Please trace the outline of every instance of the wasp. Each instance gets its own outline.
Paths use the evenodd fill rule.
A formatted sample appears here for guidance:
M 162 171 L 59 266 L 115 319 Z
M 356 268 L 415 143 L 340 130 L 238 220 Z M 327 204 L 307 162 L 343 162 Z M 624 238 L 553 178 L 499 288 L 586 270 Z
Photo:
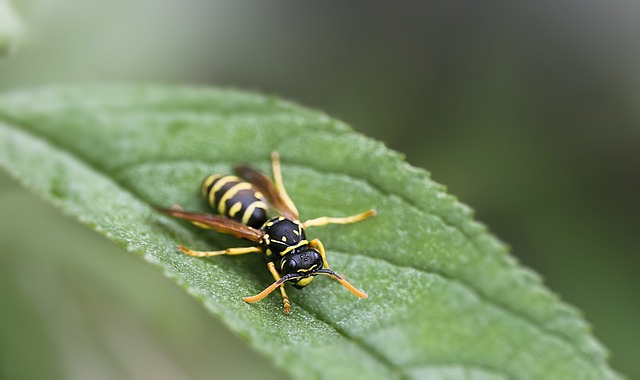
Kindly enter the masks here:
M 252 253 L 262 253 L 267 261 L 267 267 L 275 281 L 257 295 L 242 298 L 247 303 L 257 302 L 279 288 L 283 299 L 283 313 L 290 314 L 291 304 L 284 287 L 287 282 L 298 288 L 306 287 L 317 275 L 326 275 L 336 280 L 355 295 L 361 298 L 367 298 L 367 294 L 353 286 L 341 275 L 336 274 L 329 266 L 325 249 L 320 239 L 307 240 L 306 231 L 308 227 L 332 224 L 352 224 L 366 219 L 376 214 L 374 209 L 347 217 L 331 217 L 325 216 L 300 222 L 298 210 L 288 194 L 283 184 L 279 154 L 273 151 L 271 157 L 274 182 L 264 174 L 246 165 L 234 167 L 237 176 L 225 175 L 211 175 L 203 181 L 200 192 L 217 214 L 213 214 L 184 211 L 180 206 L 175 206 L 170 209 L 158 209 L 163 213 L 188 221 L 199 227 L 214 230 L 256 243 L 258 246 L 231 248 L 215 251 L 193 251 L 181 245 L 177 248 L 188 255 L 198 257 L 208 257 L 222 255 L 238 255 Z M 276 217 L 268 218 L 270 204 L 280 215 Z

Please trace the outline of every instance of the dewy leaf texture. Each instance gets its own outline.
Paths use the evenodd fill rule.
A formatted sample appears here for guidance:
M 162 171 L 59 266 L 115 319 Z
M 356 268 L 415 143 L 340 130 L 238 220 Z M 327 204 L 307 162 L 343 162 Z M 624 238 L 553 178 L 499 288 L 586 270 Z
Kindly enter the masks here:
M 408 166 L 398 154 L 325 115 L 275 98 L 229 90 L 154 86 L 103 86 L 59 87 L 10 93 L 0 97 L 0 165 L 26 186 L 118 244 L 154 264 L 196 298 L 250 344 L 295 377 L 354 378 L 497 378 L 613 379 L 619 376 L 609 368 L 606 351 L 592 335 L 581 315 L 544 287 L 536 274 L 518 265 L 500 242 L 472 218 L 472 212 L 430 179 L 425 171 Z M 375 208 L 379 215 L 359 224 L 310 228 L 308 234 L 324 241 L 332 268 L 370 295 L 362 301 L 328 278 L 319 278 L 302 291 L 290 290 L 294 313 L 283 315 L 277 294 L 249 306 L 240 298 L 257 293 L 272 281 L 260 255 L 199 259 L 176 253 L 177 243 L 196 249 L 218 249 L 241 245 L 236 239 L 195 227 L 160 214 L 154 208 L 179 204 L 189 210 L 208 210 L 198 191 L 201 180 L 212 172 L 231 173 L 235 163 L 248 163 L 270 174 L 269 155 L 274 149 L 281 153 L 285 185 L 305 220 L 323 215 L 344 216 Z

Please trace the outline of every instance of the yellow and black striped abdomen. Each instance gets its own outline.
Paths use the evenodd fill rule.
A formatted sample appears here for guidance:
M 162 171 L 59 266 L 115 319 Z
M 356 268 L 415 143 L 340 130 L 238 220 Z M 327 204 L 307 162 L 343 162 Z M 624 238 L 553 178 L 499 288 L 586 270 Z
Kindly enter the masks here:
M 202 185 L 201 190 L 203 196 L 214 210 L 219 214 L 255 228 L 259 228 L 267 221 L 267 205 L 263 194 L 258 191 L 253 185 L 235 176 L 225 176 L 216 174 L 210 176 L 205 179 Z

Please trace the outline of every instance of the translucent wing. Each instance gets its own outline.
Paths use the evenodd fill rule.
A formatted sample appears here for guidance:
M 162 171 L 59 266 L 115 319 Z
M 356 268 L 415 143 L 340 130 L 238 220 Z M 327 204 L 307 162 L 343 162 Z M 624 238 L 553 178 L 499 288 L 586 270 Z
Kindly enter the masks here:
M 268 177 L 262 173 L 248 166 L 239 166 L 235 168 L 236 174 L 254 185 L 258 190 L 264 194 L 272 206 L 284 217 L 291 220 L 298 220 L 299 216 L 298 212 L 286 193 L 284 195 Z
M 219 232 L 229 234 L 239 238 L 243 238 L 255 242 L 259 242 L 264 234 L 262 231 L 225 217 L 211 214 L 184 211 L 179 209 L 157 209 L 164 213 L 180 219 L 186 220 L 201 228 L 213 229 Z

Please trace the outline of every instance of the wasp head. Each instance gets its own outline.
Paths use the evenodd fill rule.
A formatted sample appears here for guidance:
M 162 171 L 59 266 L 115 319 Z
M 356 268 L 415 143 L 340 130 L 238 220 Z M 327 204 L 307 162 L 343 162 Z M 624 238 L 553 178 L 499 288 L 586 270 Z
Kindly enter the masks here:
M 313 279 L 317 271 L 323 268 L 323 260 L 318 250 L 310 247 L 305 247 L 287 254 L 283 256 L 280 265 L 280 273 L 283 277 L 286 276 L 290 278 L 289 282 L 295 286 L 300 288 L 309 284 Z

